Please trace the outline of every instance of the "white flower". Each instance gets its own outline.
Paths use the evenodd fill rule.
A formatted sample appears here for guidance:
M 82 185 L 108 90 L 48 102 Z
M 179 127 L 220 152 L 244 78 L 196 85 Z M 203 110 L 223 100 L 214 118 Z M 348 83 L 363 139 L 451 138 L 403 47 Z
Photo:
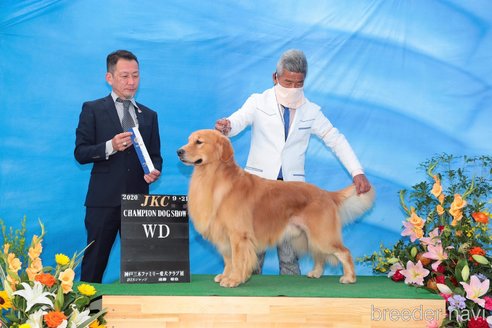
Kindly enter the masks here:
M 91 318 L 90 314 L 89 316 L 90 310 L 88 309 L 81 312 L 80 312 L 74 307 L 73 311 L 70 317 L 70 327 L 73 328 L 81 327 L 81 324 L 85 322 L 87 320 Z
M 43 285 L 39 282 L 35 280 L 33 288 L 27 283 L 22 282 L 23 290 L 19 290 L 13 293 L 13 295 L 18 295 L 26 299 L 27 303 L 26 310 L 24 311 L 28 312 L 34 305 L 43 304 L 48 305 L 53 308 L 53 302 L 46 296 L 50 296 L 54 297 L 55 295 L 52 293 L 47 292 L 43 292 Z
M 400 262 L 395 262 L 390 268 L 390 272 L 388 273 L 388 277 L 391 278 L 398 270 L 402 270 L 404 269 Z
M 436 285 L 438 289 L 442 294 L 449 295 L 453 295 L 453 293 L 452 291 L 447 285 L 438 283 Z
M 42 328 L 43 316 L 43 315 L 47 313 L 47 312 L 42 309 L 39 310 L 29 315 L 28 319 L 25 323 L 29 324 L 31 328 Z

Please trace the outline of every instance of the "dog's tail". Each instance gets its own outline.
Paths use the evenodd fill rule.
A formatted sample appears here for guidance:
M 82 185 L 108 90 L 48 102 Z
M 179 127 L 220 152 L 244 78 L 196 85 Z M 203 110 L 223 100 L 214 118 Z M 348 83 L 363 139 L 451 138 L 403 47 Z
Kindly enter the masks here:
M 339 213 L 341 220 L 343 224 L 347 224 L 352 222 L 371 208 L 374 202 L 375 196 L 375 191 L 373 186 L 371 186 L 371 189 L 367 192 L 363 194 L 357 195 L 356 190 L 354 185 L 351 185 L 346 188 L 338 192 L 341 197 L 341 205 L 339 209 Z

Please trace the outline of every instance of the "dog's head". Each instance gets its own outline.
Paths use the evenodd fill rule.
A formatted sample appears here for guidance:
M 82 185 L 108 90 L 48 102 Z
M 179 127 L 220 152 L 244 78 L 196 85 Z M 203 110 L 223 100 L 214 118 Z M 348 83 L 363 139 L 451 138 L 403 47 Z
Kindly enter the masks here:
M 188 165 L 200 166 L 216 162 L 229 162 L 233 157 L 233 151 L 232 146 L 228 138 L 215 130 L 199 130 L 191 134 L 188 139 L 188 143 L 179 149 L 177 151 L 177 155 L 182 162 Z

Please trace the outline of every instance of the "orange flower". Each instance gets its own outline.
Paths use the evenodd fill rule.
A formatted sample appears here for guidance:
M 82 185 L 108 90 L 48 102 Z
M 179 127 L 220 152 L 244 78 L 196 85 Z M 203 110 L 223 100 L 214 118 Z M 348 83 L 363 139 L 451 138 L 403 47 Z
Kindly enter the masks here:
M 33 246 L 30 247 L 28 253 L 29 258 L 32 260 L 39 257 L 42 252 L 42 246 L 40 242 L 36 242 L 38 243 L 34 243 Z
M 426 286 L 428 286 L 426 287 L 435 291 L 438 291 L 436 280 L 435 278 L 430 278 L 427 282 Z
M 450 208 L 449 213 L 453 216 L 453 220 L 451 223 L 452 226 L 456 226 L 458 221 L 459 221 L 462 219 L 463 215 L 462 210 L 458 208 L 455 208 L 451 207 L 451 210 Z
M 35 281 L 39 281 L 42 284 L 48 287 L 52 287 L 56 282 L 56 280 L 54 276 L 50 274 L 45 273 L 41 273 L 35 276 Z
M 15 272 L 19 271 L 22 265 L 19 259 L 15 257 L 15 254 L 13 253 L 9 253 L 7 258 L 8 266 L 9 264 L 9 269 Z
M 457 194 L 455 194 L 454 197 L 454 199 L 451 205 L 451 209 L 452 209 L 456 210 L 464 208 L 466 205 L 467 207 L 467 202 L 463 199 L 461 195 Z
M 7 256 L 10 246 L 10 244 L 6 243 L 4 245 L 4 250 L 3 248 L 4 254 L 6 254 Z
M 444 208 L 440 205 L 438 205 L 436 206 L 436 210 L 438 214 L 438 215 L 442 216 L 445 212 Z
M 469 254 L 472 255 L 482 255 L 482 256 L 486 255 L 486 253 L 484 249 L 480 247 L 473 247 L 469 250 Z
M 412 225 L 418 228 L 423 228 L 425 221 L 417 215 L 414 211 L 414 209 L 412 209 L 411 215 L 409 219 L 408 220 Z
M 38 257 L 33 260 L 30 265 L 26 270 L 26 272 L 30 281 L 34 281 L 35 276 L 41 272 L 43 268 L 42 262 L 40 258 Z
M 487 215 L 485 213 L 481 212 L 475 212 L 471 214 L 473 218 L 476 222 L 481 223 L 488 224 L 489 219 Z
M 444 193 L 441 193 L 438 198 L 438 199 L 441 205 L 442 204 L 444 203 L 445 196 Z
M 476 263 L 477 262 L 473 259 L 472 255 L 478 255 L 485 256 L 486 254 L 485 250 L 483 248 L 479 247 L 472 247 L 468 252 L 470 256 L 469 255 L 469 260 Z
M 416 256 L 416 261 L 420 261 L 421 262 L 423 266 L 425 266 L 431 263 L 431 259 L 428 258 L 423 256 L 423 253 L 418 253 Z
M 442 187 L 439 179 L 435 174 L 434 178 L 435 182 L 431 191 L 432 194 L 437 198 L 441 195 L 442 191 Z
M 67 318 L 64 313 L 57 311 L 52 311 L 42 316 L 44 317 L 44 321 L 49 328 L 56 328 L 61 325 L 63 321 L 67 319 Z
M 61 285 L 63 290 L 63 293 L 66 294 L 71 291 L 72 291 L 74 276 L 75 278 L 75 272 L 70 268 L 69 268 L 62 272 L 61 272 L 58 279 L 61 281 Z

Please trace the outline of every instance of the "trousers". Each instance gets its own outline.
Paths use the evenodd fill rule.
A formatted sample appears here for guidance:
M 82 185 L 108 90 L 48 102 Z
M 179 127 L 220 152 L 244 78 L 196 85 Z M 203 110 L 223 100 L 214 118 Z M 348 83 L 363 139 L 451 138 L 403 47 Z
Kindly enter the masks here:
M 300 269 L 297 256 L 289 240 L 284 240 L 279 244 L 277 246 L 277 251 L 279 262 L 279 270 L 281 275 L 300 275 Z M 264 262 L 265 256 L 265 252 L 261 252 L 263 253 L 258 254 L 258 267 L 254 270 L 253 274 L 261 274 Z

